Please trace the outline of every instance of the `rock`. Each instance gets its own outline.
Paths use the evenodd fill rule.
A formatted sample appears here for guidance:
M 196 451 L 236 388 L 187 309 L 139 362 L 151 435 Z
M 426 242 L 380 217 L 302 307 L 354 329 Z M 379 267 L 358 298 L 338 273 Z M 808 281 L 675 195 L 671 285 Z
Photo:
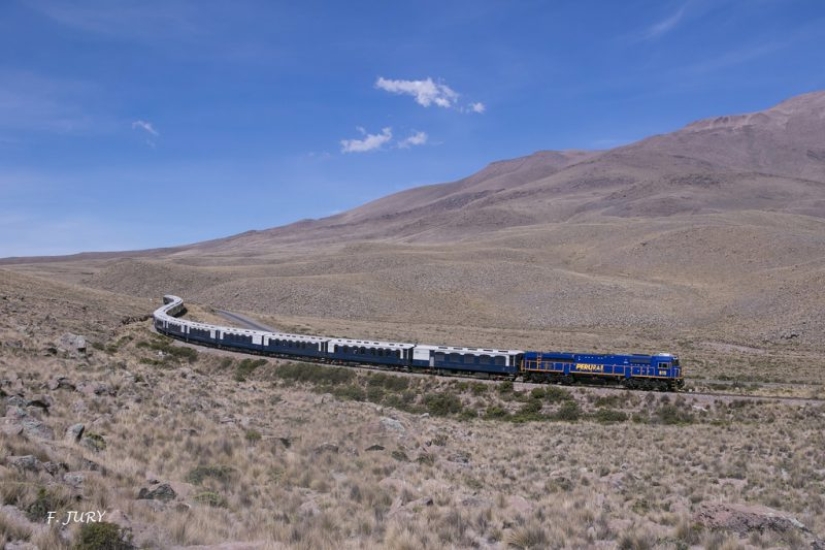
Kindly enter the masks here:
M 65 333 L 61 338 L 58 344 L 62 348 L 70 351 L 74 351 L 82 353 L 86 351 L 86 339 L 82 336 L 69 333 Z
M 22 431 L 26 433 L 26 435 L 50 440 L 54 438 L 53 430 L 42 422 L 33 417 L 24 409 L 18 406 L 12 406 L 7 409 L 4 423 L 6 426 L 11 425 L 16 427 L 8 429 L 10 432 L 19 434 L 20 432 L 16 426 L 22 427 Z
M 150 490 L 147 488 L 141 488 L 138 495 L 137 499 L 160 500 L 164 502 L 167 502 L 174 499 L 177 495 L 177 494 L 168 483 L 163 483 L 154 489 Z
M 447 460 L 451 462 L 466 464 L 470 462 L 470 454 L 465 451 L 457 451 L 448 455 Z
M 825 544 L 822 540 L 815 537 L 808 528 L 796 519 L 780 511 L 763 506 L 720 502 L 702 503 L 694 515 L 694 521 L 708 528 L 731 531 L 743 536 L 755 531 L 762 532 L 768 530 L 781 533 L 795 531 L 802 533 L 812 540 L 809 542 L 813 548 L 825 548 Z
M 10 424 L 5 424 L 0 427 L 0 430 L 3 434 L 11 436 L 17 436 L 23 433 L 23 426 L 19 424 L 9 423 Z
M 67 429 L 65 435 L 65 439 L 70 442 L 80 442 L 85 429 L 84 425 L 80 423 L 71 426 Z
M 6 404 L 9 406 L 21 407 L 25 407 L 28 403 L 26 399 L 19 395 L 10 395 L 6 400 Z
M 10 456 L 6 458 L 6 462 L 10 465 L 20 470 L 36 472 L 39 470 L 40 461 L 32 455 L 25 455 L 21 456 Z
M 39 408 L 47 414 L 49 413 L 49 408 L 53 405 L 54 401 L 50 396 L 46 395 L 39 395 L 31 398 L 26 404 L 26 406 Z
M 66 484 L 70 485 L 75 488 L 80 488 L 85 481 L 85 475 L 81 473 L 75 472 L 71 472 L 63 475 L 63 480 Z
M 66 377 L 57 377 L 50 380 L 47 386 L 52 391 L 59 389 L 68 389 L 73 391 L 76 390 L 76 385 L 73 383 Z
M 389 429 L 396 431 L 400 433 L 405 433 L 406 429 L 403 424 L 399 421 L 395 419 L 387 417 L 382 417 L 380 420 L 381 425 Z
M 385 450 L 385 447 L 377 444 L 369 447 L 364 450 L 369 452 L 373 451 L 381 451 Z

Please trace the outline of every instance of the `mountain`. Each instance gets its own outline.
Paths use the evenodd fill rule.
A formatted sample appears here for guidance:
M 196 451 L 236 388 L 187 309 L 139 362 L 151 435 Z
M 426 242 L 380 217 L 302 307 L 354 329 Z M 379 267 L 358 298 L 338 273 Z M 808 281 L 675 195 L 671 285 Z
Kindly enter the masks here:
M 194 253 L 261 249 L 269 244 L 280 246 L 308 241 L 323 243 L 369 239 L 388 239 L 412 243 L 447 242 L 507 228 L 547 223 L 597 221 L 609 217 L 653 219 L 684 213 L 691 214 L 754 210 L 766 210 L 825 218 L 825 92 L 815 92 L 790 99 L 762 112 L 713 118 L 695 122 L 680 130 L 607 151 L 543 151 L 523 158 L 494 162 L 476 174 L 451 183 L 419 187 L 385 197 L 341 214 L 319 220 L 306 220 L 283 227 L 248 233 L 195 246 Z
M 19 260 L 14 269 L 112 292 L 151 298 L 173 291 L 191 302 L 272 316 L 271 324 L 320 333 L 420 341 L 544 349 L 688 350 L 694 358 L 723 346 L 825 351 L 825 175 L 825 92 L 797 96 L 762 112 L 701 120 L 676 131 L 605 151 L 548 151 L 495 163 L 459 181 L 405 190 L 331 217 L 171 249 L 71 259 Z M 819 360 L 805 359 L 804 366 L 818 369 Z M 735 368 L 753 368 L 749 358 Z

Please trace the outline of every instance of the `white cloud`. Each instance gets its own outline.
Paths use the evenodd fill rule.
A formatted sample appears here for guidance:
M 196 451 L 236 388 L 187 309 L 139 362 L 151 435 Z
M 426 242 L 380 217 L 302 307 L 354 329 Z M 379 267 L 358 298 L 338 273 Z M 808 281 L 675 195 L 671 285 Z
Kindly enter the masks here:
M 485 112 L 486 111 L 486 107 L 483 103 L 479 102 L 475 102 L 477 103 L 472 103 L 470 106 L 470 110 L 473 112 L 478 113 L 480 114 Z
M 135 129 L 139 128 L 149 133 L 154 136 L 159 136 L 159 132 L 156 131 L 151 123 L 141 120 L 137 120 L 132 123 L 132 128 Z
M 408 148 L 412 146 L 417 146 L 422 145 L 427 143 L 428 137 L 427 133 L 422 131 L 418 131 L 398 143 L 398 148 Z
M 358 139 L 340 140 L 342 153 L 365 152 L 373 151 L 380 148 L 392 139 L 392 131 L 390 127 L 383 128 L 380 134 L 367 134 L 365 129 L 357 126 L 357 130 L 364 135 L 363 139 Z
M 416 102 L 424 107 L 428 107 L 433 104 L 443 108 L 448 108 L 453 107 L 459 96 L 459 94 L 447 86 L 442 84 L 437 84 L 429 77 L 425 80 L 391 80 L 379 77 L 375 85 L 378 88 L 392 93 L 409 95 L 414 97 Z
M 653 39 L 658 38 L 666 34 L 675 28 L 683 18 L 685 11 L 685 7 L 682 7 L 674 14 L 648 28 L 644 34 L 644 38 L 649 39 Z

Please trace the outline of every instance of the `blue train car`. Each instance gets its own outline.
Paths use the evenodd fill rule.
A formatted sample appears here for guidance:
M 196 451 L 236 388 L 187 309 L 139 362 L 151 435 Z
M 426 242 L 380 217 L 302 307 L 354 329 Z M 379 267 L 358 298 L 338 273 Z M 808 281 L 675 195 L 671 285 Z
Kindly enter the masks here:
M 502 350 L 425 345 L 417 345 L 414 350 L 413 363 L 414 367 L 439 371 L 462 373 L 468 372 L 504 376 L 517 376 L 523 352 L 518 350 Z
M 414 344 L 406 343 L 395 343 L 339 338 L 331 338 L 328 342 L 327 358 L 334 361 L 350 362 L 382 365 L 401 368 L 411 366 Z
M 324 358 L 327 354 L 327 339 L 322 337 L 274 333 L 265 333 L 262 340 L 261 347 L 262 353 L 317 358 Z
M 521 369 L 525 381 L 568 383 L 579 381 L 591 383 L 619 383 L 629 388 L 671 390 L 683 387 L 684 383 L 678 357 L 663 353 L 654 355 L 588 354 L 528 351 L 524 354 Z

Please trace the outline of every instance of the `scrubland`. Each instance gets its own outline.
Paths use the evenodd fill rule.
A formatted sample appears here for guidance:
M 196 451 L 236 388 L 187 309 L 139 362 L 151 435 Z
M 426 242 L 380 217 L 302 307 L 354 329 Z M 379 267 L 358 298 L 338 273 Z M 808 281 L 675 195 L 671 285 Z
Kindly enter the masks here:
M 2 348 L 4 429 L 0 437 L 0 540 L 26 542 L 41 548 L 81 548 L 82 525 L 46 525 L 46 512 L 104 510 L 125 547 L 304 548 L 809 548 L 812 534 L 825 532 L 825 474 L 822 464 L 824 406 L 821 401 L 649 393 L 419 376 L 264 359 L 179 345 L 151 332 L 149 322 L 139 321 L 91 342 L 86 352 L 48 348 L 23 336 L 23 346 Z M 695 517 L 704 505 L 717 503 L 762 505 L 801 523 L 806 529 L 736 531 L 706 527 Z M 86 428 L 79 440 L 63 434 L 80 422 Z

